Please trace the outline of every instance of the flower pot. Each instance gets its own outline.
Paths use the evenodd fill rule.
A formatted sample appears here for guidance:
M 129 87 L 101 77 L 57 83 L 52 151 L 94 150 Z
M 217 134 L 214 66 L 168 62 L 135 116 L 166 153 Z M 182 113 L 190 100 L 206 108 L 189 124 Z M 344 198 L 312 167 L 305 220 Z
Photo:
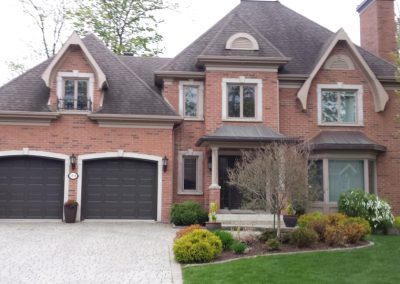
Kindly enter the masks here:
M 77 211 L 77 207 L 70 207 L 64 206 L 65 222 L 68 223 L 74 223 L 76 219 Z
M 218 230 L 222 228 L 222 226 L 221 222 L 207 222 L 205 223 L 206 229 L 211 230 Z
M 291 228 L 296 226 L 297 225 L 297 221 L 298 217 L 294 215 L 284 215 L 283 218 L 284 223 L 286 227 L 290 227 Z

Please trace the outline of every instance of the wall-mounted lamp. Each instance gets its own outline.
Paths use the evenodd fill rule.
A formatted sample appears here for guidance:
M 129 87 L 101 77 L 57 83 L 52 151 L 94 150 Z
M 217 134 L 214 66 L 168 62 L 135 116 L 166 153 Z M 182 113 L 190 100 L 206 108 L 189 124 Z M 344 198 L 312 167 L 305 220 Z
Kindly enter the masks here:
M 165 155 L 163 159 L 162 158 L 163 171 L 166 172 L 167 171 L 168 163 L 168 159 Z
M 212 157 L 210 154 L 208 157 L 208 168 L 211 172 L 212 168 Z
M 76 158 L 75 154 L 72 154 L 70 157 L 71 168 L 74 170 L 76 167 Z

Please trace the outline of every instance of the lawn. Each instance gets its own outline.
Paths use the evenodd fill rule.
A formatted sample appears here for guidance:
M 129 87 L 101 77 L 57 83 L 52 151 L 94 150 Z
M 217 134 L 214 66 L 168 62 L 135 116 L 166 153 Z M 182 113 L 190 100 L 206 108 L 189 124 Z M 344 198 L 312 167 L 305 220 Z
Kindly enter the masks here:
M 376 244 L 371 247 L 349 251 L 305 253 L 307 254 L 266 256 L 235 261 L 229 263 L 209 265 L 197 267 L 189 267 L 183 269 L 184 284 L 201 283 L 295 283 L 336 283 L 364 283 L 383 283 L 387 284 L 392 283 L 400 283 L 400 236 L 371 236 L 370 239 Z

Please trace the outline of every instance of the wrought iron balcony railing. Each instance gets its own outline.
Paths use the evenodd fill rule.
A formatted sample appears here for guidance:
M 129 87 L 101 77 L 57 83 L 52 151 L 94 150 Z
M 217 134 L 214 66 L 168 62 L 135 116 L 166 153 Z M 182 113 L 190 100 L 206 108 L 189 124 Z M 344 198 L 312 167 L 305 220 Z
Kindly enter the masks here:
M 89 111 L 91 110 L 92 104 L 90 100 L 88 99 L 76 99 L 78 100 L 72 99 L 67 99 L 63 98 L 65 99 L 58 99 L 57 108 L 58 110 L 69 111 Z

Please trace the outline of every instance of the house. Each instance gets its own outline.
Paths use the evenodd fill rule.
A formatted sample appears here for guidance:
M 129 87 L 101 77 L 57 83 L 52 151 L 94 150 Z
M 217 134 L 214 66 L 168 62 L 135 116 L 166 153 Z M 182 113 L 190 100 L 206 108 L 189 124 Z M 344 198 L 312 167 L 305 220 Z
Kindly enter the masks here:
M 63 202 L 71 197 L 80 202 L 77 219 L 149 219 L 168 222 L 171 204 L 195 199 L 206 207 L 212 201 L 219 201 L 222 211 L 240 210 L 241 196 L 237 190 L 228 188 L 226 171 L 240 156 L 241 151 L 275 141 L 303 140 L 311 146 L 318 169 L 315 181 L 320 187 L 319 199 L 313 204 L 314 210 L 335 211 L 339 194 L 350 188 L 363 188 L 388 200 L 396 212 L 400 215 L 400 153 L 399 124 L 395 117 L 400 111 L 394 91 L 400 87 L 395 78 L 395 68 L 391 54 L 396 48 L 393 0 L 365 0 L 358 8 L 361 24 L 361 48 L 352 43 L 344 30 L 334 33 L 289 9 L 277 1 L 260 1 L 242 0 L 238 6 L 173 59 L 115 56 L 93 34 L 81 39 L 75 32 L 56 55 L 0 88 L 0 218 L 27 219 L 63 218 Z

